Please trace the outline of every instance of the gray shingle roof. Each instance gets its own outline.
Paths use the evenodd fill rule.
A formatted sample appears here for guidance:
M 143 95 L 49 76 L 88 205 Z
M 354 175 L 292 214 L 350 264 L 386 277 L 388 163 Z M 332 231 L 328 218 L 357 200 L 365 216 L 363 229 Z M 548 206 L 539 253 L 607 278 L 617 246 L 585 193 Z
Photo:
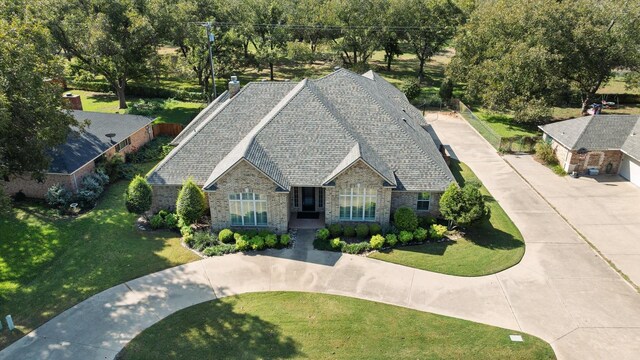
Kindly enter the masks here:
M 91 124 L 81 131 L 74 127 L 68 137 L 67 142 L 50 151 L 52 159 L 49 169 L 49 173 L 71 174 L 87 163 L 94 159 L 116 144 L 128 137 L 135 132 L 151 123 L 153 119 L 144 116 L 123 114 L 115 114 L 81 111 L 72 111 L 71 114 L 79 121 L 89 120 Z M 109 133 L 115 134 L 111 141 L 105 135 Z
M 207 118 L 217 110 L 221 108 L 225 102 L 229 99 L 229 95 L 228 91 L 225 91 L 200 112 L 183 130 L 179 135 L 174 138 L 170 144 L 173 145 L 177 145 L 183 140 L 191 133 L 196 131 L 197 127 L 203 123 Z
M 571 150 L 577 150 L 581 148 L 585 148 L 589 150 L 622 150 L 636 159 L 640 159 L 640 140 L 637 139 L 640 134 L 640 116 L 636 115 L 592 115 L 548 124 L 539 127 L 541 130 Z
M 390 186 L 408 190 L 443 190 L 453 181 L 453 177 L 439 153 L 431 137 L 421 126 L 425 124 L 420 112 L 411 106 L 402 93 L 374 73 L 366 73 L 367 77 L 342 69 L 318 80 L 304 80 L 299 83 L 250 83 L 238 94 L 221 106 L 217 113 L 211 115 L 193 132 L 183 139 L 181 143 L 156 169 L 148 179 L 153 184 L 180 184 L 189 175 L 194 176 L 195 181 L 211 189 L 215 188 L 215 181 L 240 161 L 247 161 L 271 178 L 278 186 L 288 190 L 292 186 L 321 186 L 357 161 L 364 161 Z M 252 103 L 242 113 L 236 103 Z M 230 119 L 225 113 L 231 108 L 239 109 Z M 230 132 L 230 122 L 237 124 Z

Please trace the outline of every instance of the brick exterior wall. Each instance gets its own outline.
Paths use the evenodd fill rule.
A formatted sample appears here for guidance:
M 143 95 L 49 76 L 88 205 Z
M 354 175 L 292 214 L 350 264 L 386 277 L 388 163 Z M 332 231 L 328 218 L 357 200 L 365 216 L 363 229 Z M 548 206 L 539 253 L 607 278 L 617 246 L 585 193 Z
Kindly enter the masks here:
M 175 211 L 175 206 L 178 194 L 181 188 L 181 185 L 152 185 L 152 189 L 153 193 L 151 211 L 154 213 L 164 209 L 172 211 Z
M 589 168 L 597 168 L 600 174 L 605 174 L 609 164 L 611 164 L 610 174 L 618 174 L 623 155 L 620 150 L 612 150 L 590 151 L 585 155 L 583 160 L 581 160 L 577 150 L 569 150 L 555 140 L 552 140 L 550 144 L 556 155 L 556 157 L 563 168 L 566 172 L 570 173 L 576 170 L 583 174 L 585 174 Z
M 383 179 L 368 166 L 362 162 L 358 162 L 341 174 L 336 178 L 334 187 L 329 187 L 325 189 L 325 222 L 329 224 L 340 222 L 339 215 L 340 208 L 339 203 L 339 195 L 341 190 L 353 188 L 358 184 L 362 187 L 369 187 L 377 189 L 377 195 L 375 221 L 385 226 L 389 224 L 390 219 L 391 197 L 392 190 L 389 188 L 383 188 Z
M 229 209 L 229 194 L 245 192 L 246 188 L 250 192 L 262 194 L 267 197 L 267 228 L 279 233 L 283 233 L 288 230 L 289 216 L 289 192 L 276 192 L 276 184 L 270 179 L 245 161 L 241 161 L 225 175 L 218 180 L 216 190 L 208 193 L 212 225 L 213 229 L 232 228 Z
M 95 169 L 95 164 L 93 159 L 71 174 L 45 174 L 44 182 L 39 182 L 32 179 L 30 175 L 15 176 L 10 178 L 8 182 L 0 180 L 0 186 L 2 186 L 6 194 L 13 195 L 19 191 L 23 191 L 27 197 L 42 199 L 49 188 L 56 184 L 61 184 L 71 191 L 77 191 L 83 177 Z M 153 135 L 147 127 L 140 129 L 130 136 L 131 144 L 122 150 L 121 153 L 130 152 L 136 150 L 141 146 L 145 144 L 153 138 Z M 107 157 L 111 157 L 115 152 L 115 145 L 104 153 Z
M 439 201 L 442 193 L 438 192 L 431 192 L 429 207 L 429 210 L 417 210 L 418 195 L 422 192 L 398 191 L 393 191 L 391 198 L 391 214 L 401 207 L 407 207 L 415 211 L 419 215 L 427 215 L 438 216 L 440 215 L 439 208 Z

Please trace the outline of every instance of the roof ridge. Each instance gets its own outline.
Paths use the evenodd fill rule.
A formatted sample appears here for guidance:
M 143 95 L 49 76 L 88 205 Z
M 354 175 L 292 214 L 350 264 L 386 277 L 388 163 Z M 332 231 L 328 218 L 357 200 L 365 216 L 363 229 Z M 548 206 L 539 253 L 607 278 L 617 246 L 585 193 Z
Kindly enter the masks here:
M 583 136 L 584 136 L 587 129 L 591 123 L 595 118 L 596 115 L 594 114 L 595 115 L 586 116 L 584 116 L 589 118 L 586 125 L 582 129 L 580 132 L 579 136 L 577 137 L 575 143 L 570 147 L 573 147 L 579 143 Z

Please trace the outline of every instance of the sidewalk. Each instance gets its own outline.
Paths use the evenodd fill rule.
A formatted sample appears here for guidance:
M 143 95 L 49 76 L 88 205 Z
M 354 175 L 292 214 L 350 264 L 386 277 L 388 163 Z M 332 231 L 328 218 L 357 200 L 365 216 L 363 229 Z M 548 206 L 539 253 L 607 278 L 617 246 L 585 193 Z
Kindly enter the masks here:
M 0 359 L 111 359 L 134 337 L 147 327 L 174 312 L 197 303 L 225 296 L 250 292 L 283 290 L 316 292 L 357 297 L 460 318 L 529 333 L 550 342 L 560 359 L 637 359 L 640 349 L 640 295 L 633 289 L 573 231 L 571 227 L 462 119 L 441 116 L 433 124 L 443 143 L 452 145 L 455 155 L 470 166 L 520 229 L 526 242 L 526 253 L 520 264 L 498 274 L 472 278 L 448 276 L 410 268 L 353 255 L 317 251 L 309 248 L 313 232 L 299 232 L 295 248 L 247 255 L 238 254 L 206 259 L 166 270 L 124 283 L 94 296 L 64 312 L 1 352 Z

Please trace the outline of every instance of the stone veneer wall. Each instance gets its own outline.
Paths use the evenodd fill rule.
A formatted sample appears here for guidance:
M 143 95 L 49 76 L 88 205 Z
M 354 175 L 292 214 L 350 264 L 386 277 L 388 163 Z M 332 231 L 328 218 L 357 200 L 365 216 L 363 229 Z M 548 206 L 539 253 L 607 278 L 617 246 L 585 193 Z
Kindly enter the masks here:
M 177 198 L 179 192 L 181 188 L 181 185 L 152 185 L 153 194 L 151 210 L 154 213 L 164 209 L 174 211 Z
M 439 201 L 442 193 L 438 192 L 431 192 L 429 210 L 417 210 L 418 195 L 422 192 L 402 191 L 393 191 L 391 197 L 391 213 L 395 212 L 399 207 L 407 207 L 415 211 L 419 215 L 425 215 L 429 214 L 435 216 L 440 216 L 439 207 Z
M 325 220 L 327 224 L 341 222 L 339 215 L 340 208 L 339 203 L 339 194 L 342 189 L 347 189 L 357 186 L 359 183 L 361 187 L 371 187 L 377 189 L 376 216 L 375 221 L 383 225 L 388 225 L 390 220 L 391 196 L 391 188 L 383 188 L 383 181 L 381 177 L 365 164 L 360 161 L 349 168 L 336 178 L 334 187 L 329 187 L 325 188 Z
M 247 189 L 251 192 L 266 195 L 267 199 L 267 228 L 272 228 L 275 232 L 283 233 L 288 230 L 289 216 L 289 192 L 275 192 L 277 186 L 274 182 L 245 161 L 241 161 L 226 174 L 218 180 L 216 190 L 208 193 L 211 215 L 212 227 L 215 229 L 227 228 L 231 227 L 229 208 L 229 194 L 236 193 L 242 193 Z

